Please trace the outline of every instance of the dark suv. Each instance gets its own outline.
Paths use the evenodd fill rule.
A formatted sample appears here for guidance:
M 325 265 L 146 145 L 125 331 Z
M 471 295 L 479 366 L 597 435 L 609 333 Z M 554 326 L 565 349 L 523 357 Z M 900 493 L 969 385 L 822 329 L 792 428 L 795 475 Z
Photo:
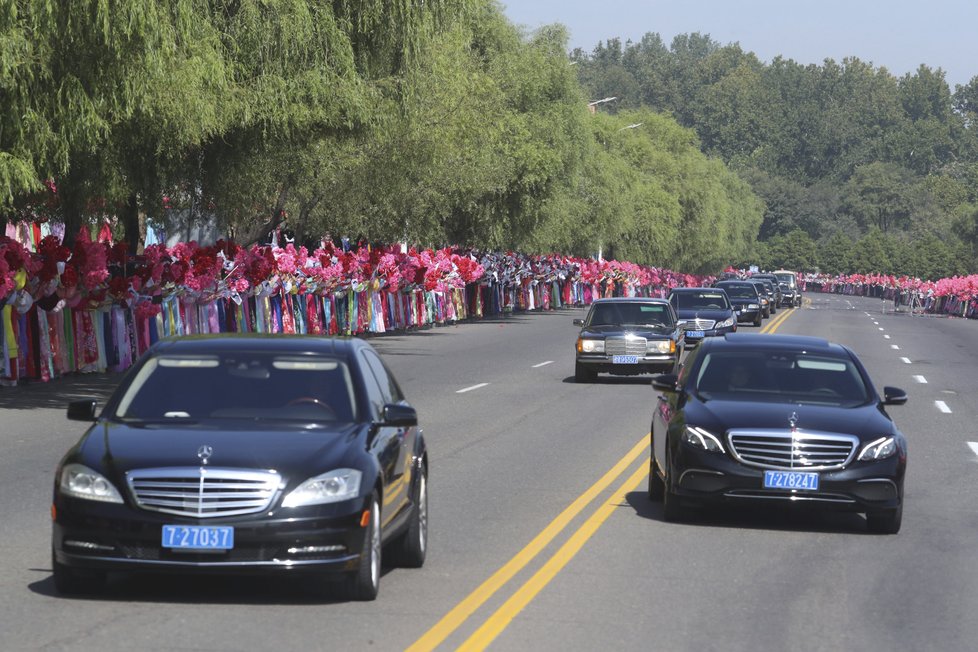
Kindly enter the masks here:
M 694 288 L 674 288 L 668 298 L 676 312 L 681 326 L 685 331 L 685 337 L 688 348 L 694 346 L 705 338 L 736 331 L 737 319 L 734 308 L 726 294 L 721 288 L 696 287 Z
M 594 301 L 585 319 L 574 319 L 574 325 L 582 326 L 576 343 L 575 381 L 580 382 L 592 382 L 600 372 L 622 375 L 631 375 L 645 373 L 667 373 L 676 371 L 685 346 L 684 333 L 669 302 L 664 299 L 638 298 L 607 298 Z
M 775 293 L 774 302 L 772 306 L 772 312 L 775 312 L 776 307 L 782 307 L 789 301 L 782 289 L 779 278 L 776 275 L 767 273 L 753 274 L 750 280 L 761 280 L 770 282 Z

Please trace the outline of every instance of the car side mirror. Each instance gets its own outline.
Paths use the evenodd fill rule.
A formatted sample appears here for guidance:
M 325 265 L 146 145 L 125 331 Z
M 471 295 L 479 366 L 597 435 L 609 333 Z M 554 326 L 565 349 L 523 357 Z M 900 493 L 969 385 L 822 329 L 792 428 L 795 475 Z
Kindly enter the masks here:
M 391 404 L 386 404 L 383 409 L 383 425 L 401 427 L 407 427 L 416 426 L 418 421 L 416 410 L 412 407 L 407 405 L 396 403 Z
M 575 318 L 574 320 L 573 318 L 573 324 L 577 326 L 583 326 L 584 324 L 584 319 L 579 318 Z
M 884 393 L 884 405 L 902 405 L 906 403 L 908 399 L 908 397 L 905 391 L 899 388 L 888 386 L 883 387 Z
M 85 421 L 91 422 L 96 420 L 96 401 L 93 399 L 85 399 L 70 402 L 67 409 L 67 417 L 70 420 Z
M 652 387 L 658 390 L 668 392 L 678 392 L 678 374 L 667 373 L 654 376 L 651 381 Z

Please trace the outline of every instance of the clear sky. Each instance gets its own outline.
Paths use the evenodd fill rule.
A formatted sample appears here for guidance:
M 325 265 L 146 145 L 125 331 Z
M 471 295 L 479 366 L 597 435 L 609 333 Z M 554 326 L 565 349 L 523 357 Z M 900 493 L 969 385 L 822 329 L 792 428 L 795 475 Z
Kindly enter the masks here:
M 944 70 L 951 90 L 978 75 L 978 0 L 556 0 L 500 0 L 510 21 L 532 30 L 546 24 L 561 23 L 570 30 L 570 49 L 580 47 L 589 53 L 598 42 L 613 38 L 636 41 L 649 32 L 659 33 L 667 45 L 676 34 L 695 32 L 707 34 L 721 44 L 736 42 L 746 51 L 751 51 L 767 63 L 778 54 L 804 64 L 823 62 L 827 57 L 839 61 L 847 56 L 855 56 L 897 76 L 916 70 L 921 63 Z

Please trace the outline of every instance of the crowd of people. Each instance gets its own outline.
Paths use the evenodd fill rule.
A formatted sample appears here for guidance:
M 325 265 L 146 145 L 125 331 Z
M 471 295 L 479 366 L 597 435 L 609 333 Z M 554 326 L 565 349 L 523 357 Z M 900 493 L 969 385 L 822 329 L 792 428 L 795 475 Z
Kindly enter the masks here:
M 193 242 L 149 245 L 139 256 L 128 255 L 127 243 L 112 243 L 110 237 L 94 238 L 83 228 L 71 249 L 63 245 L 61 236 L 36 226 L 19 230 L 20 238 L 5 236 L 0 239 L 0 340 L 3 348 L 0 383 L 9 385 L 23 379 L 47 380 L 67 373 L 126 369 L 150 345 L 165 336 L 220 332 L 252 332 L 356 335 L 422 327 L 520 311 L 588 304 L 598 296 L 663 296 L 672 286 L 708 283 L 711 278 L 619 261 L 454 248 L 428 249 L 394 245 L 341 246 L 327 241 L 314 251 L 294 244 L 243 247 L 227 240 L 206 246 Z

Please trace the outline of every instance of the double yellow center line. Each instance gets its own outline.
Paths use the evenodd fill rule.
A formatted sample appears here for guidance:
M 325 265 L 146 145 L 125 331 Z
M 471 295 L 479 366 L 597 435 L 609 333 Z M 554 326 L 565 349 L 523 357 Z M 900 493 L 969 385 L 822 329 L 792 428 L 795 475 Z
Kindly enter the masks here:
M 408 652 L 428 652 L 435 649 L 457 630 L 481 607 L 539 555 L 598 496 L 625 473 L 649 446 L 649 435 L 647 434 L 603 476 L 576 499 L 530 542 L 504 565 L 454 607 L 439 621 L 408 648 Z M 641 464 L 617 488 L 544 564 L 494 612 L 490 615 L 482 625 L 457 648 L 466 652 L 486 649 L 509 624 L 570 561 L 624 500 L 627 493 L 634 490 L 648 474 L 647 464 Z M 762 329 L 760 333 L 774 333 L 796 309 L 792 308 L 771 321 Z

